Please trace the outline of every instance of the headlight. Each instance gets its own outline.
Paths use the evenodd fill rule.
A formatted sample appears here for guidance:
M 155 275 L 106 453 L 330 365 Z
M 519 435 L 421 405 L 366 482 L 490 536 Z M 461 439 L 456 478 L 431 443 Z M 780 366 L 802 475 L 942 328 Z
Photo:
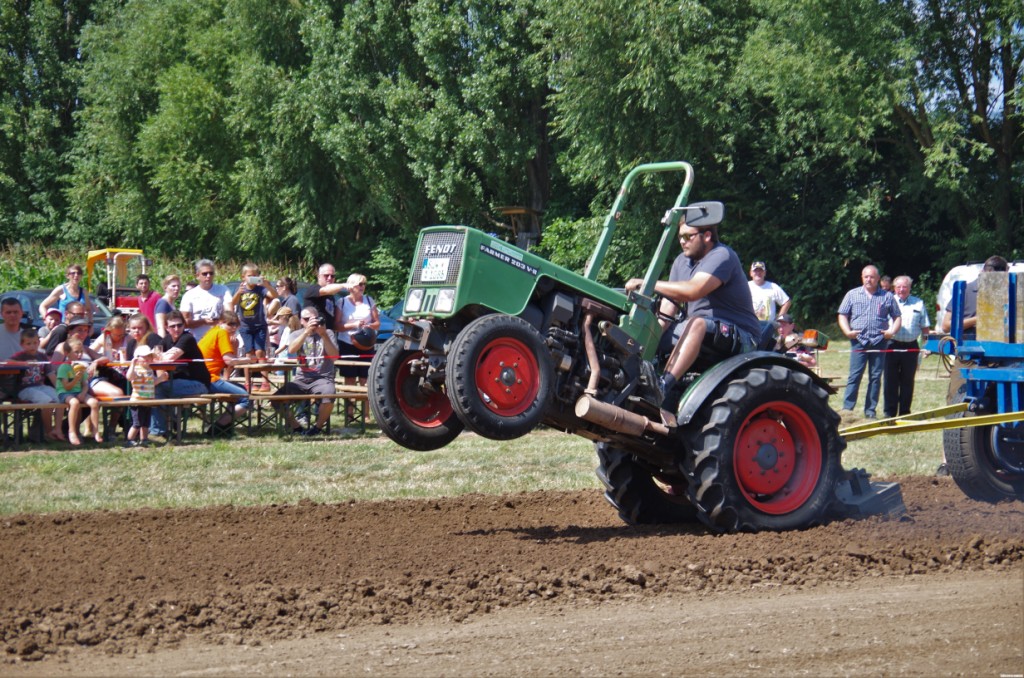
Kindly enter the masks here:
M 418 313 L 421 309 L 424 296 L 424 289 L 414 289 L 411 290 L 405 303 L 404 310 L 408 313 Z
M 453 309 L 455 297 L 455 289 L 440 289 L 433 309 L 438 313 L 450 313 Z

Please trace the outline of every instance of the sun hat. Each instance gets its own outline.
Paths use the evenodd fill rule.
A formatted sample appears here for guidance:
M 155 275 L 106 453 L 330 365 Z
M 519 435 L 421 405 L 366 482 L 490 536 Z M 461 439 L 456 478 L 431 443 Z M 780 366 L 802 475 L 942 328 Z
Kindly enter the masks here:
M 134 357 L 137 358 L 144 357 L 152 354 L 153 352 L 152 348 L 147 345 L 141 345 L 136 348 L 134 353 Z
M 68 323 L 68 328 L 73 328 L 80 327 L 84 326 L 91 327 L 91 323 L 87 320 L 83 318 L 75 318 Z

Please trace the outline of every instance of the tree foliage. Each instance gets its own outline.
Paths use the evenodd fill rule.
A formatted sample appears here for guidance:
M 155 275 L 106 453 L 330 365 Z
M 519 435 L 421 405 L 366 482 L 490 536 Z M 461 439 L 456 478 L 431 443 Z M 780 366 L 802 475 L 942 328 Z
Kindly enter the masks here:
M 952 264 L 998 252 L 1013 258 L 1024 251 L 1021 106 L 1024 29 L 1018 3 L 1007 0 L 580 0 L 570 3 L 545 0 L 94 0 L 0 0 L 0 231 L 7 241 L 36 238 L 79 246 L 140 246 L 152 251 L 238 259 L 323 261 L 376 276 L 387 294 L 397 296 L 406 276 L 402 265 L 421 227 L 434 223 L 461 223 L 506 234 L 495 206 L 519 205 L 538 210 L 548 226 L 541 252 L 581 269 L 625 171 L 642 162 L 688 159 L 698 172 L 691 199 L 720 199 L 729 206 L 722 236 L 745 260 L 764 259 L 805 316 L 827 314 L 867 261 L 890 273 L 936 278 Z M 678 191 L 676 177 L 647 178 L 621 220 L 601 277 L 614 285 L 644 269 L 662 212 Z
M 73 116 L 78 106 L 78 37 L 82 26 L 92 18 L 90 0 L 0 0 L 0 137 L 0 235 L 8 242 L 50 237 L 60 232 L 68 206 L 62 192 L 62 180 L 67 170 L 64 157 L 75 132 Z

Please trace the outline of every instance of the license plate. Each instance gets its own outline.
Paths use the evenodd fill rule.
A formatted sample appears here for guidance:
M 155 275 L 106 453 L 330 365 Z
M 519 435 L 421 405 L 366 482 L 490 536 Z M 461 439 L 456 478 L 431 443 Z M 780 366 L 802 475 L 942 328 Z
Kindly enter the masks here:
M 450 260 L 448 258 L 425 258 L 423 264 L 420 280 L 424 282 L 442 282 L 447 280 Z

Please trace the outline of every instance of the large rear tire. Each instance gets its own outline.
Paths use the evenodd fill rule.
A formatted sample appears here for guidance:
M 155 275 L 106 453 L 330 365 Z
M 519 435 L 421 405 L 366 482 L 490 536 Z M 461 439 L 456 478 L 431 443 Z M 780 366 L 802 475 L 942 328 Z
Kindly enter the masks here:
M 530 432 L 540 423 L 545 413 L 553 389 L 554 371 L 550 353 L 536 329 L 526 321 L 516 316 L 493 314 L 478 318 L 467 325 L 459 334 L 449 349 L 446 374 L 446 386 L 456 413 L 466 427 L 486 438 L 498 440 L 514 439 Z
M 1009 499 L 1024 500 L 1024 444 L 1020 440 L 1018 428 L 1016 436 L 1011 428 L 1002 426 L 986 426 L 944 430 L 943 443 L 946 465 L 954 481 L 967 496 L 978 501 L 993 502 Z M 952 398 L 951 404 L 963 403 L 966 386 L 962 386 Z M 971 417 L 972 413 L 959 413 L 953 417 Z
M 444 390 L 425 387 L 418 376 L 411 373 L 410 363 L 423 357 L 422 352 L 405 350 L 403 339 L 392 337 L 380 347 L 371 363 L 368 374 L 370 408 L 381 430 L 396 443 L 412 450 L 427 451 L 442 448 L 456 438 L 463 429 L 463 425 L 454 412 L 448 397 Z
M 595 449 L 600 463 L 595 472 L 606 488 L 604 496 L 617 511 L 622 520 L 631 525 L 646 524 L 697 523 L 697 511 L 687 496 L 685 478 L 678 482 L 673 482 L 657 477 L 632 454 L 605 443 L 595 443 Z
M 689 497 L 698 510 L 698 518 L 713 530 L 723 532 L 802 529 L 823 521 L 841 476 L 840 455 L 846 444 L 838 434 L 839 417 L 828 405 L 828 394 L 807 375 L 778 365 L 741 372 L 720 387 L 699 412 L 696 421 L 704 421 L 703 427 L 690 436 L 692 453 L 686 456 L 686 468 L 690 476 Z

